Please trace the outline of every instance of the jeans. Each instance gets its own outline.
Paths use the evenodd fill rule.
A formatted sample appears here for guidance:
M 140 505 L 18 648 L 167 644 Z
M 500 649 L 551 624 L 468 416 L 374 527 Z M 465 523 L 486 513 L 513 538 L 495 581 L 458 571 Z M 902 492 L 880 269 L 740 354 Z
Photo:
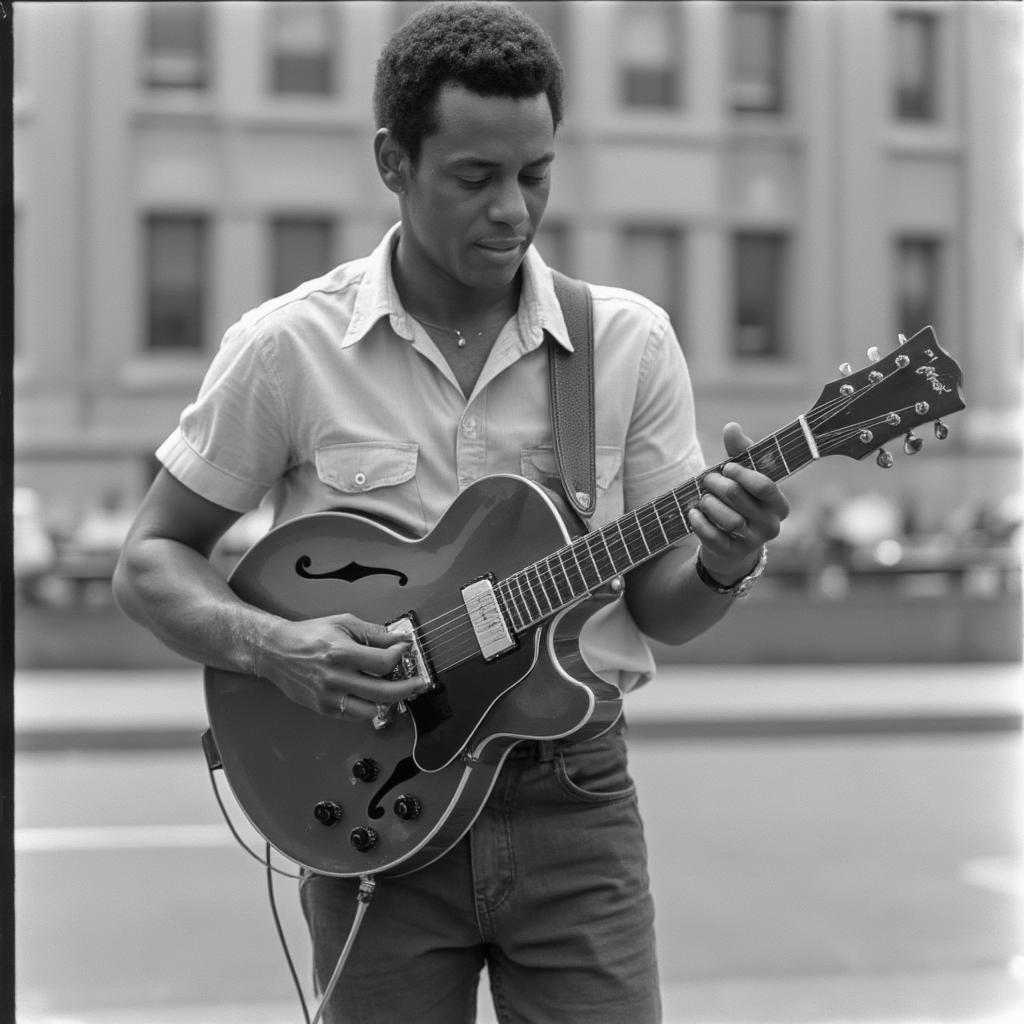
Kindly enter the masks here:
M 379 877 L 375 894 L 324 1019 L 329 1024 L 473 1024 L 479 973 L 486 964 L 498 1021 L 505 1024 L 655 1024 L 662 1019 L 645 845 L 633 781 L 627 773 L 625 741 L 620 731 L 580 744 L 525 741 L 512 750 L 479 817 L 468 834 L 440 860 L 406 877 Z M 300 885 L 301 902 L 311 934 L 318 992 L 327 985 L 353 919 L 358 880 L 307 874 Z

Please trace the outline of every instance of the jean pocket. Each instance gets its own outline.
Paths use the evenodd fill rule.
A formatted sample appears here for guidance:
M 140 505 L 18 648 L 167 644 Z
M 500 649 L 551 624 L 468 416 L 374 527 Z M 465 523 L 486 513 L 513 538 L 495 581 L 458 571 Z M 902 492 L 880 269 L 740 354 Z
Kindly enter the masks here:
M 577 800 L 588 803 L 608 803 L 630 799 L 636 796 L 636 785 L 628 771 L 625 742 L 621 735 L 617 734 L 567 748 L 558 752 L 555 759 L 556 776 L 563 791 Z

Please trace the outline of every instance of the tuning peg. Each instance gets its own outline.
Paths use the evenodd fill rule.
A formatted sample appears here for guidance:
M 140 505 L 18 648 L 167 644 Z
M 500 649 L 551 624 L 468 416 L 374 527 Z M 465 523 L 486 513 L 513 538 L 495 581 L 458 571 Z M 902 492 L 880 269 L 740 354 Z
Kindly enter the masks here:
M 880 360 L 881 356 L 877 346 L 872 346 L 867 351 L 867 356 L 871 362 L 876 362 Z
M 907 343 L 908 339 L 904 334 L 900 333 L 898 335 L 898 344 L 902 346 Z
M 842 376 L 848 376 L 853 372 L 851 364 L 848 362 L 843 362 L 839 367 L 839 371 Z
M 920 452 L 923 446 L 923 440 L 915 435 L 909 430 L 904 437 L 903 447 L 904 451 L 907 455 L 912 455 Z
M 934 431 L 935 437 L 939 440 L 945 440 L 949 434 L 949 428 L 940 420 L 936 420 L 934 423 Z
M 876 462 L 878 466 L 884 469 L 889 469 L 893 467 L 895 461 L 893 455 L 884 449 L 879 449 L 876 459 Z

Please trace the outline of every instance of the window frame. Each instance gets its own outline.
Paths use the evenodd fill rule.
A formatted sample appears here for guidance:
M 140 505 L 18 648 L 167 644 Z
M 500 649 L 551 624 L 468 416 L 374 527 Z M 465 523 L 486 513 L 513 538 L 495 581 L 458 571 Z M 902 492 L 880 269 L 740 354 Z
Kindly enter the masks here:
M 731 284 L 730 345 L 729 350 L 733 363 L 783 363 L 792 357 L 792 343 L 787 344 L 792 325 L 793 233 L 782 228 L 738 228 L 732 232 L 730 257 L 732 269 Z M 770 338 L 773 343 L 759 348 L 750 348 L 741 341 L 742 331 L 760 324 L 745 322 L 744 307 L 747 301 L 742 294 L 745 277 L 742 265 L 742 245 L 753 241 L 771 243 L 776 247 L 777 257 L 771 265 L 777 269 L 768 288 L 762 289 L 763 293 L 771 297 Z
M 210 283 L 210 271 L 213 265 L 212 254 L 212 217 L 204 210 L 153 210 L 144 213 L 142 225 L 145 273 L 143 291 L 143 352 L 152 355 L 180 354 L 185 356 L 203 352 L 206 347 L 211 288 Z M 190 318 L 194 320 L 195 343 L 185 345 L 161 343 L 157 341 L 162 332 L 155 328 L 159 316 L 164 315 L 159 308 L 160 297 L 156 289 L 157 275 L 155 264 L 157 259 L 155 229 L 162 224 L 191 225 L 198 228 L 194 280 L 194 307 L 190 312 Z

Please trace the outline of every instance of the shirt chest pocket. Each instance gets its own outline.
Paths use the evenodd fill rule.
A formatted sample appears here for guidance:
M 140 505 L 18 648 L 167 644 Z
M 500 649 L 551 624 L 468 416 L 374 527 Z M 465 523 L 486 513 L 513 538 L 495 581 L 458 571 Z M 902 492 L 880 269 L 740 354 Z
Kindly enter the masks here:
M 422 533 L 425 527 L 422 501 L 416 479 L 419 449 L 415 442 L 368 441 L 321 445 L 314 450 L 317 477 L 334 494 L 331 499 L 334 507 L 361 511 L 390 520 L 417 534 Z

